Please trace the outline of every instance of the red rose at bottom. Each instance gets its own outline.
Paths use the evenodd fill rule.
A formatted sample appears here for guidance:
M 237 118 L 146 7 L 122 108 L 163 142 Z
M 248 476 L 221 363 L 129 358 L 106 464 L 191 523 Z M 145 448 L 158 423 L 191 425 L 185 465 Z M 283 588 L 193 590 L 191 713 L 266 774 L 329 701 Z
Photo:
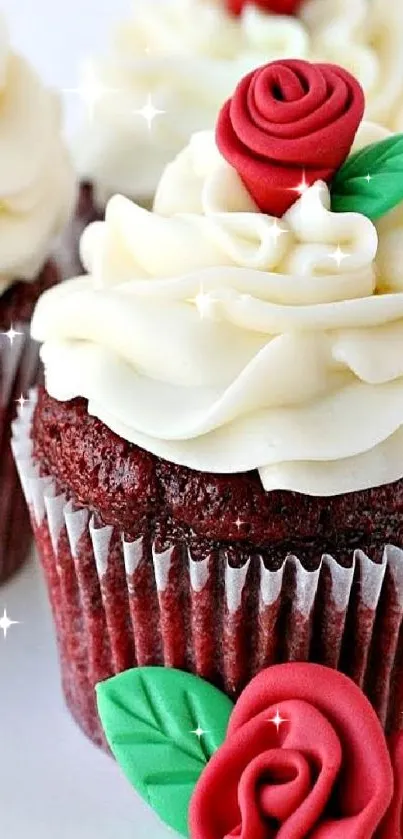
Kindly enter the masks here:
M 401 839 L 397 818 L 383 822 L 392 800 L 394 790 L 392 766 L 385 737 L 374 710 L 358 687 L 339 672 L 311 664 L 289 664 L 270 668 L 257 676 L 244 691 L 232 714 L 225 743 L 208 763 L 195 789 L 190 808 L 191 839 L 327 839 Z M 275 725 L 277 712 L 284 721 Z

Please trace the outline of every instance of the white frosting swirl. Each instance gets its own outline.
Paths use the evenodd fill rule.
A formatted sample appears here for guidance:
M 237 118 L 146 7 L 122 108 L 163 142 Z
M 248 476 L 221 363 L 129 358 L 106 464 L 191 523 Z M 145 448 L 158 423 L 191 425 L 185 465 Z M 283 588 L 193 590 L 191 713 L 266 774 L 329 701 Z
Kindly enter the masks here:
M 301 17 L 311 36 L 309 60 L 334 62 L 347 68 L 357 77 L 363 86 L 366 96 L 366 118 L 382 124 L 397 132 L 403 129 L 403 4 L 394 0 L 322 0 L 307 0 L 302 8 Z
M 33 336 L 42 342 L 48 392 L 63 401 L 81 395 L 89 400 L 89 411 L 124 438 L 168 460 L 205 471 L 233 473 L 258 467 L 265 488 L 293 489 L 307 494 L 332 495 L 390 482 L 403 476 L 403 278 L 399 281 L 394 258 L 378 282 L 376 272 L 377 230 L 363 215 L 331 213 L 328 188 L 319 182 L 305 192 L 280 221 L 259 213 L 236 173 L 219 155 L 210 132 L 198 135 L 167 169 L 161 181 L 152 214 L 119 195 L 108 203 L 105 222 L 89 226 L 82 240 L 82 254 L 90 277 L 75 279 L 46 294 L 39 303 L 33 321 Z M 379 134 L 367 128 L 360 133 L 359 145 Z
M 67 222 L 75 198 L 75 184 L 73 170 L 61 137 L 59 101 L 55 93 L 45 88 L 35 72 L 23 58 L 10 52 L 4 21 L 0 18 L 0 295 L 15 279 L 34 280 L 49 254 L 53 239 Z
M 75 156 L 79 173 L 94 182 L 98 202 L 103 205 L 112 194 L 119 192 L 134 198 L 152 197 L 165 166 L 186 144 L 194 132 L 213 127 L 220 106 L 231 95 L 240 78 L 258 65 L 288 55 L 304 57 L 308 51 L 308 36 L 303 26 L 294 18 L 267 15 L 252 6 L 247 7 L 242 18 L 236 19 L 229 16 L 220 0 L 140 0 L 134 4 L 131 18 L 121 26 L 106 57 L 90 60 L 84 69 L 83 80 L 84 88 L 88 80 L 106 90 L 92 110 L 75 141 Z M 151 131 L 144 118 L 134 113 L 145 106 L 150 95 L 154 107 L 165 112 L 154 118 Z
M 194 132 L 214 127 L 218 111 L 244 74 L 269 61 L 284 57 L 336 62 L 348 68 L 360 79 L 366 91 L 367 117 L 399 131 L 403 126 L 403 6 L 398 0 L 308 0 L 302 7 L 299 18 L 271 15 L 252 5 L 246 6 L 241 17 L 235 18 L 226 13 L 222 0 L 136 0 L 131 18 L 121 26 L 106 56 L 88 61 L 83 79 L 105 90 L 94 106 L 75 141 L 76 164 L 80 175 L 94 183 L 97 202 L 103 206 L 112 194 L 119 192 L 133 198 L 147 199 L 153 195 L 164 167 L 187 142 Z M 156 116 L 150 130 L 145 119 L 136 112 L 147 104 L 149 94 L 153 106 L 165 113 Z

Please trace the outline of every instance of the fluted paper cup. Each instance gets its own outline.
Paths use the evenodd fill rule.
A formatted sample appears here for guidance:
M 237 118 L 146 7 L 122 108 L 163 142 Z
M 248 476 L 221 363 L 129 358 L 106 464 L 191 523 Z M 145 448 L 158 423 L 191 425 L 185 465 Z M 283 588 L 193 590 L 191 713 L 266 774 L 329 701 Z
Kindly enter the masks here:
M 96 683 L 133 666 L 162 665 L 191 671 L 223 688 L 232 697 L 236 697 L 256 672 L 273 663 L 306 659 L 345 671 L 365 690 L 387 730 L 403 728 L 403 653 L 400 629 L 403 612 L 403 550 L 386 544 L 380 562 L 356 549 L 347 568 L 325 554 L 316 570 L 307 570 L 296 556 L 287 556 L 279 569 L 271 571 L 258 553 L 245 558 L 245 550 L 219 548 L 196 559 L 193 546 L 173 541 L 163 552 L 158 550 L 155 534 L 143 533 L 131 542 L 117 529 L 104 523 L 89 509 L 65 494 L 33 458 L 30 434 L 32 399 L 29 411 L 22 412 L 13 427 L 13 449 L 32 520 L 38 551 L 45 575 L 54 618 L 60 656 L 63 686 L 69 708 L 88 736 L 98 744 L 105 745 L 97 714 L 94 688 Z
M 6 333 L 0 333 L 0 583 L 9 577 L 21 564 L 27 556 L 32 536 L 29 515 L 18 477 L 10 446 L 11 436 L 11 423 L 17 412 L 17 400 L 25 396 L 30 388 L 39 380 L 39 364 L 38 345 L 29 339 L 29 327 L 25 324 L 13 323 L 13 328 L 16 334 L 11 343 Z

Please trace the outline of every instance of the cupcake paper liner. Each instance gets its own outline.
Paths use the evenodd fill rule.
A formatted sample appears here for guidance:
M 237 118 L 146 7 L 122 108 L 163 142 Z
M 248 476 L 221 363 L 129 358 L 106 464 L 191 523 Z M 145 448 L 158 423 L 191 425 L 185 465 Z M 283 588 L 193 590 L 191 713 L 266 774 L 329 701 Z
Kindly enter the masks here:
M 105 745 L 96 710 L 94 684 L 133 666 L 162 665 L 191 671 L 215 683 L 234 698 L 257 671 L 274 663 L 299 660 L 313 661 L 343 670 L 365 690 L 387 730 L 403 729 L 403 635 L 401 629 L 403 610 L 403 551 L 392 545 L 384 546 L 382 560 L 377 562 L 358 549 L 352 555 L 350 568 L 340 564 L 330 555 L 323 555 L 317 570 L 307 570 L 297 556 L 287 556 L 278 571 L 268 570 L 261 555 L 251 555 L 245 563 L 245 550 L 218 548 L 196 561 L 186 543 L 172 543 L 168 549 L 159 553 L 149 532 L 129 542 L 116 528 L 104 524 L 93 512 L 59 490 L 55 481 L 43 472 L 33 458 L 30 431 L 35 396 L 13 425 L 13 450 L 30 513 L 52 607 L 60 655 L 63 686 L 68 705 L 85 732 L 99 745 Z
M 26 396 L 30 388 L 39 380 L 39 346 L 30 340 L 27 324 L 12 324 L 16 334 L 12 344 L 4 333 L 0 334 L 0 583 L 6 580 L 22 563 L 27 556 L 32 536 L 28 512 L 10 447 L 11 431 L 11 423 L 17 412 L 17 400 L 22 396 Z

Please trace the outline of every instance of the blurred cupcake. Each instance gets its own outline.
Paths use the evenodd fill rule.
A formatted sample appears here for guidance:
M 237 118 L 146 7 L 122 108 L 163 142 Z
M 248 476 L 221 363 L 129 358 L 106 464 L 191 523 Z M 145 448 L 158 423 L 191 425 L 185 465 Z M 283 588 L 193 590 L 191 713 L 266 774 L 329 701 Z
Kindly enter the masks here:
M 20 563 L 26 554 L 30 539 L 29 519 L 10 450 L 10 427 L 20 398 L 22 406 L 28 390 L 38 379 L 38 349 L 29 337 L 29 323 L 36 301 L 42 292 L 59 281 L 59 268 L 51 257 L 52 243 L 66 223 L 74 203 L 75 191 L 73 171 L 61 138 L 59 104 L 54 93 L 44 87 L 34 71 L 24 59 L 10 51 L 5 22 L 0 18 L 0 339 L 0 581 L 4 580 Z
M 288 57 L 335 62 L 349 69 L 363 85 L 367 98 L 367 118 L 399 131 L 403 123 L 403 58 L 401 47 L 403 32 L 403 10 L 394 0 L 314 0 L 302 3 L 295 0 L 208 0 L 141 0 L 133 5 L 132 16 L 118 28 L 105 55 L 89 60 L 82 76 L 82 93 L 91 103 L 74 145 L 76 164 L 82 183 L 82 199 L 79 210 L 83 222 L 103 214 L 108 199 L 118 192 L 149 207 L 165 165 L 187 144 L 193 132 L 213 128 L 221 105 L 244 74 L 267 61 Z
M 384 724 L 401 719 L 403 681 L 401 677 L 403 450 L 403 284 L 401 270 L 403 187 L 396 174 L 403 165 L 403 139 L 362 121 L 365 100 L 358 82 L 340 67 L 288 60 L 269 64 L 244 78 L 220 113 L 216 133 L 198 133 L 162 176 L 152 213 L 118 195 L 108 203 L 105 222 L 91 224 L 82 240 L 82 257 L 89 273 L 44 294 L 33 319 L 33 337 L 41 342 L 47 380 L 32 416 L 24 413 L 15 426 L 15 450 L 53 605 L 67 703 L 86 732 L 97 742 L 103 742 L 95 706 L 94 684 L 135 665 L 164 665 L 194 672 L 236 696 L 255 673 L 275 661 L 312 660 L 343 670 L 365 689 Z

